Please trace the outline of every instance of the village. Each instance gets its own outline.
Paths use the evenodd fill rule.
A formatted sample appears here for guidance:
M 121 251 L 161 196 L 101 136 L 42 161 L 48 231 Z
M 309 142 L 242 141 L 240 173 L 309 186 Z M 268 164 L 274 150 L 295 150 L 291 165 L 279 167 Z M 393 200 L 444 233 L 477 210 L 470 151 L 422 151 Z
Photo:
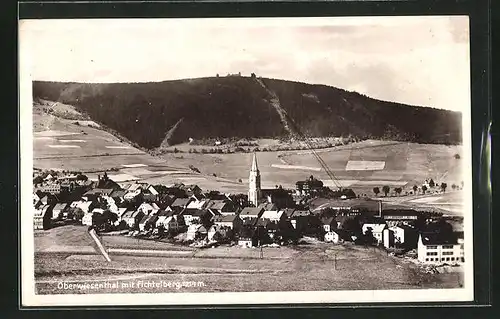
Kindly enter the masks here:
M 201 248 L 223 245 L 234 245 L 242 248 L 271 247 L 278 248 L 285 245 L 295 245 L 305 238 L 311 238 L 334 245 L 346 243 L 376 247 L 396 256 L 403 256 L 423 265 L 458 265 L 464 263 L 463 233 L 455 230 L 440 213 L 411 209 L 392 208 L 377 200 L 356 196 L 352 190 L 334 191 L 324 186 L 323 182 L 311 176 L 304 180 L 296 182 L 296 189 L 286 189 L 278 185 L 270 189 L 261 189 L 261 178 L 255 152 L 249 174 L 249 194 L 228 194 L 214 190 L 205 192 L 196 185 L 175 184 L 171 185 L 152 185 L 138 181 L 118 183 L 109 178 L 106 172 L 95 181 L 78 172 L 37 172 L 34 177 L 33 203 L 34 207 L 34 230 L 41 231 L 67 224 L 85 225 L 101 234 L 110 233 L 152 240 L 168 240 L 174 243 Z M 320 199 L 328 204 L 314 207 L 313 202 Z

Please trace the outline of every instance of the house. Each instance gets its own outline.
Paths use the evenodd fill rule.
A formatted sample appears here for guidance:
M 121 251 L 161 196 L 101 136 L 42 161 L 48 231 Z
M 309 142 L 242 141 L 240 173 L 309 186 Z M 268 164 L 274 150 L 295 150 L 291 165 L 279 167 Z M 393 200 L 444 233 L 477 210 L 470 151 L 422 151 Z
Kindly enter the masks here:
M 188 228 L 186 236 L 186 240 L 193 240 L 206 237 L 208 232 L 204 226 L 199 224 L 193 224 L 188 227 Z
M 233 202 L 227 199 L 225 200 L 209 200 L 206 207 L 214 216 L 220 215 L 224 214 L 225 215 L 229 215 L 237 213 L 235 212 L 236 208 Z
M 125 207 L 119 207 L 121 208 L 117 208 L 117 210 L 113 212 L 116 213 L 117 217 L 118 217 L 117 221 L 118 225 L 122 220 L 122 218 L 127 211 L 131 211 L 129 210 Z
M 308 210 L 295 210 L 291 216 L 290 221 L 292 225 L 295 229 L 301 233 L 307 232 L 308 230 L 312 228 L 313 225 L 321 223 L 318 217 L 319 216 L 314 215 Z
M 200 196 L 196 197 L 198 196 L 193 195 L 191 198 L 193 199 L 187 204 L 186 208 L 191 209 L 201 209 L 205 208 L 206 204 L 208 204 L 208 200 L 205 199 Z
M 202 189 L 198 186 L 193 184 L 194 185 L 182 185 L 180 188 L 184 190 L 188 196 L 197 195 L 203 194 L 202 193 Z
M 362 232 L 365 236 L 370 230 L 375 240 L 378 245 L 379 244 L 383 242 L 383 232 L 385 228 L 387 228 L 386 224 L 365 223 L 362 227 Z
M 273 222 L 278 222 L 285 218 L 284 212 L 281 210 L 265 210 L 261 216 L 261 218 L 265 218 L 268 219 Z
M 228 229 L 226 227 L 218 225 L 212 225 L 209 229 L 207 233 L 207 237 L 208 241 L 210 241 L 214 240 L 214 237 L 216 233 L 218 233 L 223 237 L 225 237 L 227 234 Z
M 131 211 L 129 215 L 127 211 L 122 218 L 122 220 L 126 223 L 128 227 L 133 229 L 133 228 L 137 227 L 144 216 L 144 214 L 143 212 L 139 210 L 134 210 L 136 211 Z
M 261 192 L 261 197 L 266 198 L 268 203 L 272 203 L 276 205 L 279 208 L 295 207 L 295 202 L 293 198 L 291 193 L 279 186 L 278 188 L 272 189 L 262 189 Z
M 92 201 L 79 201 L 76 207 L 80 209 L 85 213 L 86 213 L 90 212 L 93 207 L 91 206 L 94 206 L 94 202 Z
M 123 190 L 114 190 L 113 192 L 109 194 L 109 196 L 113 201 L 117 205 L 125 201 L 125 196 L 127 193 L 127 191 Z
M 131 189 L 129 188 L 123 198 L 127 201 L 132 201 L 139 197 L 142 193 L 142 189 L 141 188 L 137 188 L 133 190 L 129 190 Z M 134 184 L 133 184 L 131 185 L 136 185 Z
M 147 203 L 145 202 L 140 205 L 139 206 L 137 210 L 142 212 L 147 215 L 156 213 L 160 210 L 159 206 L 155 203 Z
M 418 261 L 428 264 L 457 264 L 465 262 L 464 255 L 464 249 L 463 242 L 457 233 L 421 233 L 419 236 L 417 248 Z
M 93 223 L 93 214 L 92 212 L 89 212 L 85 213 L 82 219 L 82 225 L 91 226 Z
M 181 213 L 182 216 L 186 225 L 197 224 L 203 223 L 203 222 L 212 217 L 212 214 L 210 213 L 206 210 L 201 209 L 185 208 Z
M 393 226 L 388 228 L 394 233 L 394 242 L 395 246 L 404 247 L 408 249 L 412 249 L 417 247 L 418 238 L 418 234 L 417 230 L 413 227 L 406 225 L 400 225 L 398 226 Z
M 40 187 L 39 190 L 45 193 L 54 194 L 59 194 L 61 191 L 61 185 L 58 183 L 50 183 Z
M 331 242 L 336 244 L 339 243 L 340 239 L 340 238 L 339 234 L 335 231 L 333 230 L 329 230 L 324 236 L 324 241 L 327 242 Z
M 45 206 L 41 206 L 38 208 L 33 208 L 33 225 L 35 230 L 38 230 L 47 229 L 49 225 L 48 223 L 50 220 L 52 216 L 51 207 L 50 205 L 43 205 Z
M 250 226 L 246 225 L 240 229 L 240 231 L 238 235 L 238 245 L 244 248 L 247 248 L 254 247 L 254 241 L 255 243 L 254 236 L 255 230 L 253 226 Z
M 156 202 L 158 199 L 158 195 L 151 194 L 147 193 L 149 194 L 143 194 L 143 201 L 150 203 Z
M 163 226 L 165 231 L 176 231 L 178 230 L 180 226 L 178 218 L 178 216 L 172 215 L 166 217 L 163 222 Z
M 223 227 L 227 227 L 234 230 L 237 233 L 242 225 L 242 221 L 240 217 L 236 215 L 222 215 L 220 216 L 216 216 L 214 219 L 214 225 L 217 225 Z
M 156 215 L 144 215 L 144 216 L 139 223 L 139 230 L 141 231 L 145 231 L 154 228 L 155 225 L 158 218 L 158 216 Z
M 153 186 L 151 185 L 149 186 L 148 186 L 146 190 L 151 194 L 155 196 L 159 195 L 159 194 L 158 190 Z
M 63 217 L 63 212 L 66 212 L 68 205 L 67 203 L 58 203 L 53 207 L 52 212 L 52 219 L 55 220 L 56 220 Z
M 176 207 L 183 209 L 186 208 L 189 203 L 194 199 L 190 198 L 178 198 L 174 200 L 174 202 L 166 209 L 170 210 L 174 210 L 172 209 Z
M 308 196 L 317 194 L 322 192 L 323 190 L 324 185 L 322 181 L 315 178 L 311 175 L 307 180 L 301 181 L 297 181 L 296 184 L 296 195 Z
M 264 208 L 262 207 L 246 207 L 240 212 L 239 216 L 242 220 L 250 218 L 260 218 L 264 212 Z

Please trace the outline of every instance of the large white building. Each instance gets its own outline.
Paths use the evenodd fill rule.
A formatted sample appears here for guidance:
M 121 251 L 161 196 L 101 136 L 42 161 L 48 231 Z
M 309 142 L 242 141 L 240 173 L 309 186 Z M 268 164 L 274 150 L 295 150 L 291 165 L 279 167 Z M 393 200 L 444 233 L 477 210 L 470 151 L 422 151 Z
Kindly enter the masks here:
M 456 264 L 465 262 L 464 255 L 463 240 L 454 235 L 445 236 L 445 235 L 437 233 L 422 233 L 419 237 L 417 249 L 418 249 L 418 260 L 423 263 L 430 264 Z
M 249 182 L 248 201 L 254 205 L 255 207 L 258 206 L 259 202 L 261 198 L 261 179 L 260 172 L 258 168 L 257 163 L 256 155 L 254 152 L 253 157 L 253 159 L 251 168 L 249 176 Z

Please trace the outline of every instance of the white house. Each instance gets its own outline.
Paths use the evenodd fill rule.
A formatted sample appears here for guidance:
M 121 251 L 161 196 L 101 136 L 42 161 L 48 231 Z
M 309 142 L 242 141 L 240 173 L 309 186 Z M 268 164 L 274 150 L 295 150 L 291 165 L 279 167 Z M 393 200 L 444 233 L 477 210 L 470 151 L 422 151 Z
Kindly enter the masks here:
M 446 235 L 438 233 L 421 233 L 418 240 L 417 250 L 418 254 L 418 260 L 423 263 L 430 264 L 457 264 L 465 262 L 464 255 L 464 251 L 463 242 L 459 240 L 455 234 Z
M 86 213 L 85 213 L 82 219 L 82 225 L 91 226 L 92 224 L 92 220 L 93 214 L 92 212 L 88 212 Z
M 132 200 L 141 194 L 142 190 L 139 188 L 136 189 L 131 191 L 130 190 L 123 196 L 124 200 L 130 201 Z
M 240 217 L 236 215 L 222 215 L 220 216 L 216 216 L 214 219 L 214 225 L 217 225 L 223 227 L 227 227 L 236 231 L 238 231 L 242 225 L 242 221 Z
M 203 209 L 205 205 L 207 202 L 207 200 L 203 199 L 200 200 L 196 199 L 191 201 L 187 204 L 186 208 L 191 209 Z
M 192 224 L 194 225 L 189 225 L 188 228 L 186 235 L 186 240 L 194 240 L 196 236 L 196 234 L 201 227 L 203 227 L 202 225 L 198 224 Z
M 324 236 L 324 241 L 327 242 L 331 242 L 335 243 L 335 244 L 339 242 L 339 235 L 334 231 L 328 231 Z
M 385 223 L 381 224 L 370 223 L 367 223 L 363 224 L 362 229 L 363 234 L 366 234 L 369 229 L 370 229 L 372 233 L 378 244 L 382 243 L 383 241 L 383 233 L 384 229 L 388 226 Z
M 158 195 L 159 193 L 151 184 L 147 189 L 150 193 L 154 195 Z
M 267 210 L 265 211 L 264 211 L 261 217 L 262 218 L 266 218 L 270 220 L 272 222 L 278 222 L 285 217 L 284 212 L 281 210 Z

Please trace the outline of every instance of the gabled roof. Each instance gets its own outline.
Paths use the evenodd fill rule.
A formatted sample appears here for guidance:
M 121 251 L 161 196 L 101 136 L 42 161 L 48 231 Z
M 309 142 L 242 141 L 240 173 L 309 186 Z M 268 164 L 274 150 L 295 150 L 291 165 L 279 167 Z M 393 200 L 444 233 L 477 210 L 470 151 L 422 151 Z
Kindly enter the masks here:
M 291 217 L 293 218 L 303 216 L 307 216 L 311 215 L 311 212 L 308 210 L 295 210 L 292 215 Z
M 184 215 L 190 215 L 198 217 L 200 217 L 206 214 L 207 212 L 206 210 L 193 208 L 187 208 L 183 210 L 181 214 Z
M 126 211 L 122 216 L 122 219 L 129 218 L 130 218 L 134 217 L 135 211 L 131 210 Z
M 229 204 L 229 200 L 210 200 L 206 207 L 209 209 L 218 210 L 222 210 L 225 206 Z
M 253 217 L 251 218 L 247 218 L 243 220 L 243 226 L 249 226 L 254 227 L 258 221 L 258 218 L 253 218 Z
M 147 220 L 151 218 L 151 217 L 150 215 L 146 215 L 142 217 L 139 223 L 139 224 L 143 224 L 147 222 Z
M 264 210 L 264 208 L 254 207 L 245 207 L 240 213 L 240 217 L 243 218 L 251 216 L 257 216 L 261 214 Z
M 278 219 L 280 219 L 283 213 L 283 211 L 274 210 L 272 211 L 264 211 L 262 215 L 261 214 L 261 218 Z
M 258 205 L 258 208 L 262 208 L 265 211 L 269 211 L 276 210 L 278 209 L 276 205 L 272 203 L 265 203 Z
M 192 200 L 189 198 L 178 198 L 169 206 L 174 207 L 183 207 L 187 206 L 187 204 Z
M 384 224 L 373 224 L 367 223 L 363 225 L 363 229 L 367 228 L 365 229 L 371 228 L 372 232 L 375 233 L 379 233 L 383 231 L 386 227 L 388 225 Z

